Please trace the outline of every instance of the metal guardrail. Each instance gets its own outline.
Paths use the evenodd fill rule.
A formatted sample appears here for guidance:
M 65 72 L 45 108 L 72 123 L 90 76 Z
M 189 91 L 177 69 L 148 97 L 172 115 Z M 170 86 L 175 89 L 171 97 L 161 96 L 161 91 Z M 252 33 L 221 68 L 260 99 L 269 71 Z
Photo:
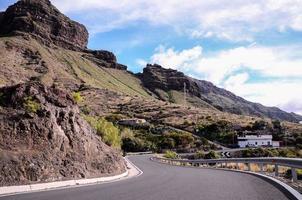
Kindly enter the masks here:
M 217 164 L 221 164 L 221 168 L 224 164 L 226 167 L 228 163 L 233 163 L 240 164 L 238 163 L 246 164 L 248 167 L 249 172 L 251 169 L 251 164 L 258 164 L 260 167 L 260 171 L 263 172 L 263 166 L 266 165 L 274 165 L 275 167 L 275 176 L 279 176 L 279 166 L 282 166 L 291 168 L 292 175 L 292 179 L 293 181 L 297 181 L 297 173 L 296 169 L 302 169 L 302 159 L 296 158 L 281 158 L 277 157 L 269 158 L 240 158 L 218 159 L 210 159 L 206 160 L 204 159 L 192 160 L 174 159 L 170 159 L 159 157 L 152 157 L 153 160 L 155 160 L 166 163 L 171 164 L 184 164 L 194 166 L 207 165 L 212 165 L 217 167 Z

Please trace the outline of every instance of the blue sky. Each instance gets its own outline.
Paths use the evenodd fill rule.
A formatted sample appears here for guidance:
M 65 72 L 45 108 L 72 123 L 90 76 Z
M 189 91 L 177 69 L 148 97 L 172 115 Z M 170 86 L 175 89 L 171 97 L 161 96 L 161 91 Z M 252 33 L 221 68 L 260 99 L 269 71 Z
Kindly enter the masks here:
M 294 0 L 263 0 L 247 1 L 235 0 L 231 1 L 223 0 L 202 1 L 190 0 L 119 0 L 51 0 L 53 4 L 69 17 L 84 24 L 90 32 L 89 49 L 104 49 L 112 51 L 117 55 L 119 62 L 128 65 L 129 70 L 136 72 L 141 71 L 146 63 L 159 63 L 164 67 L 178 69 L 196 78 L 208 80 L 219 86 L 227 89 L 249 100 L 261 103 L 268 106 L 277 106 L 285 110 L 302 114 L 302 2 Z M 0 9 L 4 9 L 16 0 L 1 0 Z

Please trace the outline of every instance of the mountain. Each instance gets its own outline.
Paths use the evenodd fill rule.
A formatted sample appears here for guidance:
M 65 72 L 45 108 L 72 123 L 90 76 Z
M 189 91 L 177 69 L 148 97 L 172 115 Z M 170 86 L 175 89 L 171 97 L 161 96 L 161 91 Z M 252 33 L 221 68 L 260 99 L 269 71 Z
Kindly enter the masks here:
M 217 87 L 210 82 L 202 80 L 198 80 L 185 75 L 181 72 L 171 69 L 166 69 L 161 66 L 156 64 L 152 65 L 148 64 L 147 66 L 139 76 L 144 86 L 154 93 L 159 99 L 176 103 L 187 103 L 190 105 L 197 107 L 204 107 L 217 109 L 223 112 L 227 112 L 241 115 L 245 115 L 261 117 L 266 117 L 274 119 L 296 122 L 302 121 L 302 116 L 292 113 L 288 113 L 275 107 L 267 107 L 257 103 L 250 102 L 224 89 Z M 186 102 L 184 102 L 184 88 L 186 91 Z
M 81 50 L 85 49 L 88 42 L 88 33 L 87 29 L 83 25 L 71 20 L 54 7 L 49 0 L 21 0 L 16 3 L 8 8 L 4 13 L 0 14 L 0 23 L 1 28 L 0 33 L 3 35 L 22 35 L 23 32 L 30 33 L 36 39 L 40 41 L 45 44 L 53 44 L 69 49 L 77 50 Z
M 125 164 L 120 152 L 106 145 L 86 121 L 82 118 L 80 109 L 70 93 L 86 85 L 111 89 L 118 89 L 126 93 L 137 93 L 140 89 L 135 90 L 131 89 L 114 76 L 118 76 L 134 82 L 139 80 L 128 73 L 123 65 L 118 64 L 114 55 L 106 51 L 92 51 L 87 49 L 88 32 L 84 26 L 72 21 L 62 14 L 47 0 L 21 0 L 8 8 L 5 12 L 0 14 L 0 28 L 1 32 L 0 43 L 0 94 L 0 186 L 9 185 L 14 185 L 80 178 L 88 178 L 120 174 L 126 170 Z
M 104 50 L 89 50 L 86 46 L 88 39 L 88 35 L 85 27 L 69 19 L 58 11 L 48 0 L 22 0 L 11 6 L 3 13 L 1 13 L 0 28 L 1 32 L 0 43 L 0 85 L 4 86 L 17 84 L 31 80 L 38 80 L 49 87 L 54 84 L 73 91 L 78 89 L 83 86 L 113 90 L 129 95 L 149 96 L 141 84 L 139 79 L 127 71 L 127 67 L 118 63 L 114 54 Z
M 62 90 L 55 87 L 49 87 L 37 82 L 30 82 L 2 88 L 0 90 L 0 186 L 24 184 L 43 181 L 65 180 L 76 178 L 88 178 L 115 174 L 119 174 L 125 171 L 125 166 L 124 161 L 118 152 L 105 145 L 95 133 L 88 123 L 81 117 L 79 109 L 71 96 Z

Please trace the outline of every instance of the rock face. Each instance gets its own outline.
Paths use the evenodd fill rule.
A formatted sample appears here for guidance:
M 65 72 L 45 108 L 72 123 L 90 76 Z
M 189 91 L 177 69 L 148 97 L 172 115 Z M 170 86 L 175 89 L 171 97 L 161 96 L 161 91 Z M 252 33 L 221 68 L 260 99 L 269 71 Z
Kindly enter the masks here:
M 85 52 L 88 54 L 83 55 L 85 58 L 90 60 L 96 64 L 101 67 L 118 69 L 123 70 L 127 70 L 127 66 L 117 63 L 117 60 L 115 55 L 111 52 L 103 50 L 86 50 Z
M 273 119 L 284 120 L 294 122 L 298 122 L 302 120 L 302 116 L 297 115 L 293 113 L 288 113 L 283 111 L 278 108 L 274 107 L 266 107 L 260 104 L 250 102 L 226 90 L 217 87 L 211 83 L 206 81 L 200 80 L 195 79 L 187 76 L 182 73 L 175 70 L 170 69 L 166 69 L 161 66 L 156 64 L 152 65 L 148 64 L 146 68 L 144 68 L 143 73 L 138 75 L 142 81 L 144 86 L 154 93 L 160 97 L 157 91 L 159 89 L 168 92 L 174 90 L 181 92 L 185 91 L 184 90 L 184 84 L 186 85 L 186 89 L 188 92 L 188 102 L 190 99 L 190 97 L 196 97 L 219 110 L 232 113 L 237 114 L 251 115 L 261 117 L 268 117 Z M 199 106 L 198 104 L 193 106 Z
M 61 180 L 76 178 L 86 178 L 121 173 L 125 171 L 125 165 L 123 160 L 119 153 L 104 144 L 87 123 L 81 118 L 78 107 L 74 102 L 71 96 L 64 92 L 54 87 L 47 87 L 37 82 L 30 82 L 0 89 L 0 186 L 7 185 L 12 185 Z
M 5 35 L 13 35 L 23 33 L 29 33 L 37 39 L 47 44 L 54 44 L 61 47 L 74 50 L 80 50 L 85 49 L 88 41 L 88 32 L 86 28 L 82 25 L 76 22 L 71 20 L 64 15 L 51 4 L 49 0 L 21 0 L 16 3 L 8 8 L 4 13 L 0 14 L 0 34 Z

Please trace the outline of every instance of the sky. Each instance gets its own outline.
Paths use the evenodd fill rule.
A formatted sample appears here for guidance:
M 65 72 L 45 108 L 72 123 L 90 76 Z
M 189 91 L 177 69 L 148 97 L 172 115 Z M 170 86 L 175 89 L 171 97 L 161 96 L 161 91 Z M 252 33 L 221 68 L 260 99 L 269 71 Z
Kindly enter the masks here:
M 166 68 L 171 68 L 179 70 L 195 78 L 210 81 L 218 86 L 226 89 L 248 100 L 268 106 L 276 106 L 287 111 L 302 114 L 302 0 L 213 0 L 209 1 L 197 0 L 101 0 L 50 0 L 56 7 L 72 19 L 83 24 L 88 28 L 90 35 L 88 47 L 92 49 L 104 49 L 114 52 L 117 56 L 119 62 L 127 65 L 129 70 L 140 73 L 147 63 L 157 63 Z M 17 0 L 0 0 L 0 10 L 4 10 Z

